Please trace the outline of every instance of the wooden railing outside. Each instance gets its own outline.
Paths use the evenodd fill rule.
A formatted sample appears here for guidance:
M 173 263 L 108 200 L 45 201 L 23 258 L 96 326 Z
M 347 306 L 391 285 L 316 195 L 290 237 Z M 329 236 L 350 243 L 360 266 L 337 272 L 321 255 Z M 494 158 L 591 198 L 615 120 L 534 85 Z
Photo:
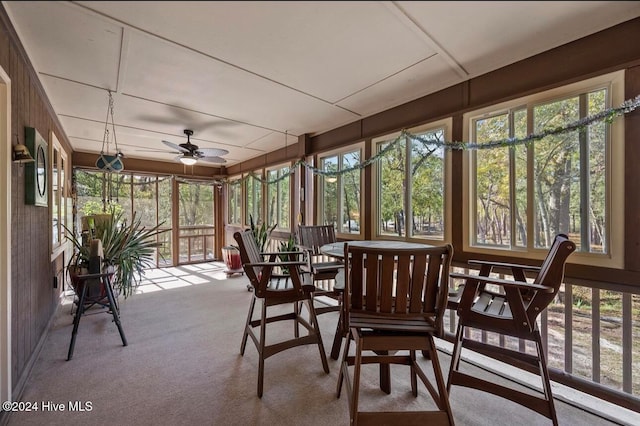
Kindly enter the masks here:
M 207 261 L 215 260 L 214 246 L 215 228 L 214 226 L 203 225 L 205 226 L 184 226 L 180 227 L 178 240 L 179 248 L 179 264 Z

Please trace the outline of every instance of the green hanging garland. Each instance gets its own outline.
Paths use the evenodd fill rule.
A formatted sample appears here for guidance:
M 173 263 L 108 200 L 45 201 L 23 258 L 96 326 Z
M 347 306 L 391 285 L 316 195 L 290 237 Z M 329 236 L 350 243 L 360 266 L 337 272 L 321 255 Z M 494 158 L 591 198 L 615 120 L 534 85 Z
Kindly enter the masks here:
M 251 177 L 264 184 L 272 184 L 277 183 L 292 175 L 298 166 L 303 166 L 317 175 L 328 177 L 333 177 L 356 170 L 362 170 L 381 158 L 394 148 L 397 144 L 405 138 L 419 141 L 425 144 L 453 150 L 478 150 L 511 147 L 522 145 L 527 145 L 553 135 L 559 135 L 576 131 L 585 130 L 588 126 L 601 121 L 611 124 L 616 117 L 626 114 L 635 110 L 640 106 L 640 94 L 634 98 L 625 101 L 618 108 L 610 108 L 560 127 L 545 129 L 538 133 L 533 133 L 522 138 L 506 138 L 483 143 L 452 141 L 440 141 L 412 134 L 403 129 L 399 136 L 376 154 L 365 161 L 348 168 L 337 171 L 329 171 L 317 168 L 303 160 L 299 160 L 291 166 L 289 172 L 284 174 L 273 180 L 264 179 L 253 172 L 251 172 L 240 179 L 230 180 L 226 179 L 222 182 L 232 185 L 238 185 Z

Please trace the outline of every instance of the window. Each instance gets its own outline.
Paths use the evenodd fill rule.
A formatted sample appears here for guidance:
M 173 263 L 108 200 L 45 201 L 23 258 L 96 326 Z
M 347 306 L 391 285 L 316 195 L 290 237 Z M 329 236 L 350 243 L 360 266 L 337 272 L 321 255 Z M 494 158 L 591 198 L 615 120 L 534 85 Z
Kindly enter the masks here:
M 228 223 L 231 224 L 240 225 L 242 222 L 242 190 L 241 179 L 237 178 L 237 179 L 230 180 L 227 186 L 228 190 Z
M 77 233 L 82 231 L 82 218 L 86 216 L 111 212 L 112 210 L 117 214 L 122 212 L 124 220 L 130 221 L 134 211 L 143 226 L 150 227 L 161 225 L 160 229 L 172 230 L 172 178 L 168 176 L 142 175 L 124 172 L 118 173 L 108 173 L 97 171 L 75 169 L 74 174 L 74 183 L 77 195 L 76 207 L 77 211 Z M 171 232 L 163 232 L 156 237 L 159 244 L 155 256 L 156 266 L 168 266 L 173 264 Z
M 267 171 L 267 203 L 267 219 L 266 223 L 270 226 L 277 224 L 277 228 L 288 230 L 290 226 L 291 206 L 290 167 L 285 165 L 284 167 L 273 169 Z
M 408 133 L 415 137 L 401 136 L 400 134 L 390 135 L 374 140 L 375 150 L 379 155 L 384 151 L 377 164 L 376 172 L 377 192 L 377 232 L 379 236 L 394 236 L 400 238 L 412 238 L 438 240 L 445 240 L 446 184 L 446 150 L 440 145 L 447 140 L 447 125 L 444 121 L 425 127 L 409 130 Z
M 505 144 L 501 147 L 469 151 L 470 169 L 470 245 L 479 248 L 502 248 L 529 251 L 548 248 L 556 233 L 566 233 L 578 246 L 576 253 L 611 257 L 611 244 L 617 240 L 611 234 L 612 212 L 623 211 L 620 191 L 611 191 L 620 187 L 620 172 L 614 170 L 623 168 L 620 159 L 624 141 L 619 130 L 621 124 L 608 125 L 602 120 L 572 131 L 548 136 L 528 144 Z M 559 89 L 521 99 L 470 115 L 468 120 L 470 140 L 480 144 L 498 141 L 521 140 L 528 135 L 547 132 L 551 129 L 560 129 L 622 103 L 622 73 L 615 73 Z M 612 202 L 616 209 L 609 208 Z
M 255 225 L 262 222 L 262 184 L 258 177 L 262 176 L 262 172 L 254 172 L 254 174 L 249 175 L 245 181 L 245 198 L 246 202 L 245 219 L 245 224 L 249 224 L 252 218 Z
M 349 151 L 332 154 L 320 158 L 318 167 L 328 173 L 320 177 L 321 190 L 319 192 L 319 223 L 328 224 L 333 224 L 339 233 L 352 234 L 361 234 L 361 228 L 361 172 L 360 168 L 361 158 L 361 149 L 353 150 L 353 148 Z
M 186 180 L 178 180 L 178 218 L 179 264 L 207 261 L 213 259 L 215 229 L 214 198 L 215 186 L 211 183 Z
M 55 134 L 51 131 L 52 148 L 51 157 L 51 186 L 52 190 L 51 195 L 52 245 L 53 257 L 59 254 L 58 250 L 65 244 L 65 226 L 68 228 L 72 221 L 69 217 L 72 213 L 71 204 L 71 197 L 69 196 L 68 183 L 67 181 L 69 174 L 68 170 L 69 164 L 67 160 L 67 155 Z

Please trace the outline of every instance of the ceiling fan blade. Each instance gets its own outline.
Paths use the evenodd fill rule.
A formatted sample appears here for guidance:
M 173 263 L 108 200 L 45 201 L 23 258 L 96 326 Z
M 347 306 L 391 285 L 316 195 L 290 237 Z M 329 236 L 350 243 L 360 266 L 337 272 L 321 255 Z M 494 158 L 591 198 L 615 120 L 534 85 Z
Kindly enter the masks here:
M 201 157 L 198 159 L 207 162 L 219 164 L 223 164 L 227 162 L 224 158 L 217 156 L 204 156 L 206 157 Z
M 230 152 L 228 150 L 217 148 L 202 148 L 198 150 L 202 157 L 217 157 L 225 155 L 226 155 Z
M 145 149 L 137 149 L 133 151 L 140 152 L 146 152 L 165 153 L 179 154 L 182 153 L 174 150 L 172 151 L 167 150 L 163 150 Z
M 162 140 L 162 143 L 180 152 L 188 152 L 190 151 L 174 143 L 168 141 Z

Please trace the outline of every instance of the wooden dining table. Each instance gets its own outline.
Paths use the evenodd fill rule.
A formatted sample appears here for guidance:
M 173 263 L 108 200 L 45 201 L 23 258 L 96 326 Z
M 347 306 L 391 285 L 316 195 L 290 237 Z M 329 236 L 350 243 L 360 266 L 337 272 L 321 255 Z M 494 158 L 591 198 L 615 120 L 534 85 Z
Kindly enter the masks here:
M 355 240 L 353 241 L 335 242 L 321 246 L 320 250 L 323 254 L 339 258 L 344 258 L 344 246 L 346 242 L 351 246 L 360 247 L 377 248 L 390 249 L 388 250 L 400 249 L 404 250 L 409 249 L 416 249 L 429 248 L 434 246 L 427 244 L 402 241 L 388 240 Z
M 328 256 L 344 259 L 344 248 L 347 242 L 349 246 L 373 248 L 380 248 L 392 250 L 397 249 L 415 249 L 430 248 L 434 246 L 428 244 L 390 240 L 355 240 L 351 241 L 336 242 L 327 244 L 320 247 L 320 252 Z M 380 364 L 380 389 L 389 394 L 391 391 L 390 366 L 387 364 Z M 341 268 L 336 276 L 336 281 L 340 280 L 346 284 L 344 273 L 345 268 Z M 341 311 L 340 323 L 344 322 Z M 338 335 L 341 324 L 339 324 L 336 336 Z M 332 352 L 332 358 L 337 359 L 337 357 Z

